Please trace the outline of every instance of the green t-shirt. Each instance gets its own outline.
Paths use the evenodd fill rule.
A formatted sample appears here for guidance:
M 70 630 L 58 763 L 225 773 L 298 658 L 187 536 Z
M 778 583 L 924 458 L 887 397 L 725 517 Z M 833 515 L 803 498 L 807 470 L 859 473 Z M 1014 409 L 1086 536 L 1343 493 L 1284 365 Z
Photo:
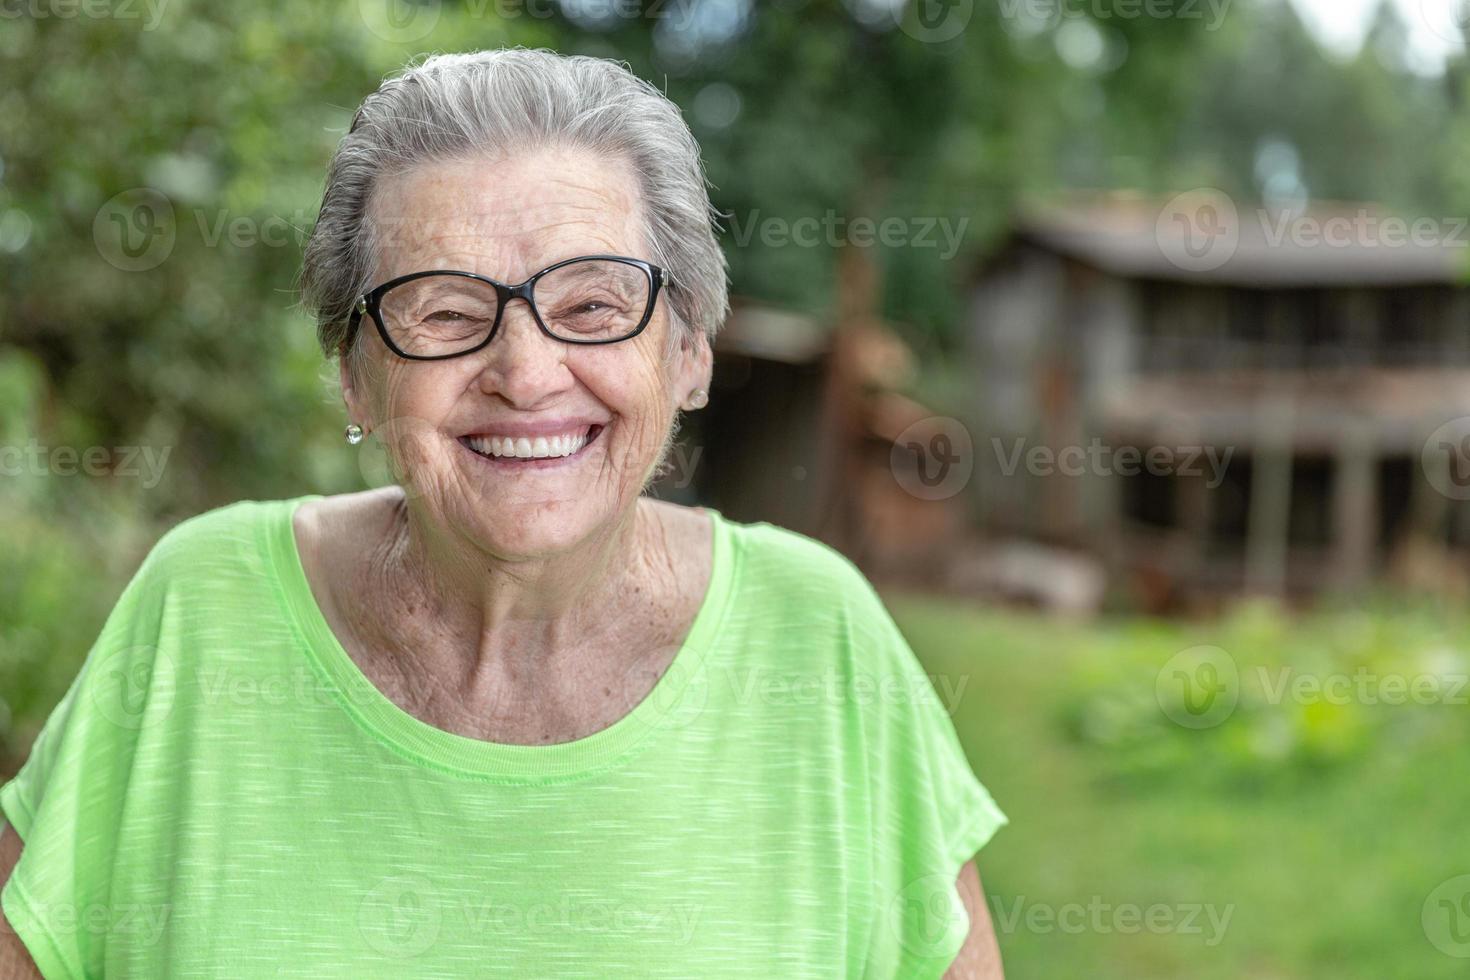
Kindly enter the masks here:
M 959 870 L 1006 820 L 969 768 L 945 708 L 871 586 L 848 560 L 826 546 L 786 530 L 714 517 L 713 578 L 689 636 L 649 695 L 613 726 L 578 741 L 540 746 L 497 744 L 452 734 L 417 720 L 373 687 L 331 633 L 303 573 L 290 518 L 303 499 L 235 504 L 184 522 L 159 541 L 123 594 L 75 681 L 44 727 L 22 772 L 0 790 L 0 806 L 26 846 L 3 895 L 3 910 L 46 976 L 727 978 L 940 977 L 963 941 L 969 921 L 952 885 Z

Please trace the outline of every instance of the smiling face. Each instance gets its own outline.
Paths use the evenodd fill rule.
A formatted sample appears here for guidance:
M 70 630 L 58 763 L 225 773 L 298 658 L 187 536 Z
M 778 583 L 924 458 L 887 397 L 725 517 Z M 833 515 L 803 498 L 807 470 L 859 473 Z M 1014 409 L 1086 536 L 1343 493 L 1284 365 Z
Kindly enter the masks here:
M 526 302 L 512 299 L 490 344 L 476 353 L 441 361 L 409 361 L 394 355 L 365 320 L 355 370 L 344 361 L 342 379 L 351 417 L 383 442 L 417 519 L 490 555 L 509 559 L 550 557 L 573 549 L 629 512 L 660 458 L 677 409 L 695 388 L 708 388 L 711 361 L 707 342 L 676 338 L 665 291 L 644 331 L 630 340 L 599 346 L 567 344 L 543 334 Z M 425 164 L 385 181 L 377 188 L 369 214 L 380 242 L 374 283 L 434 269 L 468 271 L 514 285 L 564 259 L 593 253 L 651 259 L 636 182 L 630 166 L 578 150 L 547 149 L 503 159 Z

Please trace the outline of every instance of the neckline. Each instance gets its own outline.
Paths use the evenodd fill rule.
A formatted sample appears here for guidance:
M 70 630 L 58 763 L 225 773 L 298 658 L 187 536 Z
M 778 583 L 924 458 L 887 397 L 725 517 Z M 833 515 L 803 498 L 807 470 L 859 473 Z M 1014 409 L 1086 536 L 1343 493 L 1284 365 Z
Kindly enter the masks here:
M 526 745 L 485 741 L 436 728 L 405 711 L 379 690 L 361 670 L 332 631 L 312 591 L 294 534 L 294 516 L 301 505 L 324 495 L 312 494 L 282 502 L 273 520 L 263 522 L 265 545 L 275 569 L 274 582 L 311 665 L 325 684 L 332 698 L 364 730 L 399 755 L 436 770 L 491 782 L 540 783 L 564 781 L 590 775 L 623 762 L 661 730 L 687 720 L 704 706 L 706 661 L 732 594 L 733 562 L 729 524 L 716 509 L 705 507 L 712 524 L 711 572 L 705 595 L 680 649 L 655 685 L 630 712 L 600 731 L 573 741 L 544 745 Z

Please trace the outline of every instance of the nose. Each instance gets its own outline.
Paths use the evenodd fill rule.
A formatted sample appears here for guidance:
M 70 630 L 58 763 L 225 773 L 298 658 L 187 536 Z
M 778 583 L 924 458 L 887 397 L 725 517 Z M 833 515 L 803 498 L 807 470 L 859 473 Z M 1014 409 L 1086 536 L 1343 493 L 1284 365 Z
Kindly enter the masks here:
M 528 302 L 518 298 L 510 301 L 503 311 L 498 332 L 483 352 L 486 359 L 478 381 L 485 394 L 498 395 L 515 407 L 529 409 L 570 388 L 574 381 L 566 363 L 566 345 L 546 335 L 536 322 Z

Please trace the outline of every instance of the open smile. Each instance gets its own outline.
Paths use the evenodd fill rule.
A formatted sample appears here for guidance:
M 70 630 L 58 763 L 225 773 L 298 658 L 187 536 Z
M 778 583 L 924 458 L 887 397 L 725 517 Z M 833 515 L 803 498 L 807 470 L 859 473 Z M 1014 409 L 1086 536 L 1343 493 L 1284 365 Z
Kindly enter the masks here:
M 595 442 L 606 427 L 597 423 L 560 433 L 532 436 L 500 435 L 491 433 L 462 436 L 456 440 L 472 454 L 490 463 L 516 469 L 541 468 L 566 464 L 585 453 L 588 446 Z

